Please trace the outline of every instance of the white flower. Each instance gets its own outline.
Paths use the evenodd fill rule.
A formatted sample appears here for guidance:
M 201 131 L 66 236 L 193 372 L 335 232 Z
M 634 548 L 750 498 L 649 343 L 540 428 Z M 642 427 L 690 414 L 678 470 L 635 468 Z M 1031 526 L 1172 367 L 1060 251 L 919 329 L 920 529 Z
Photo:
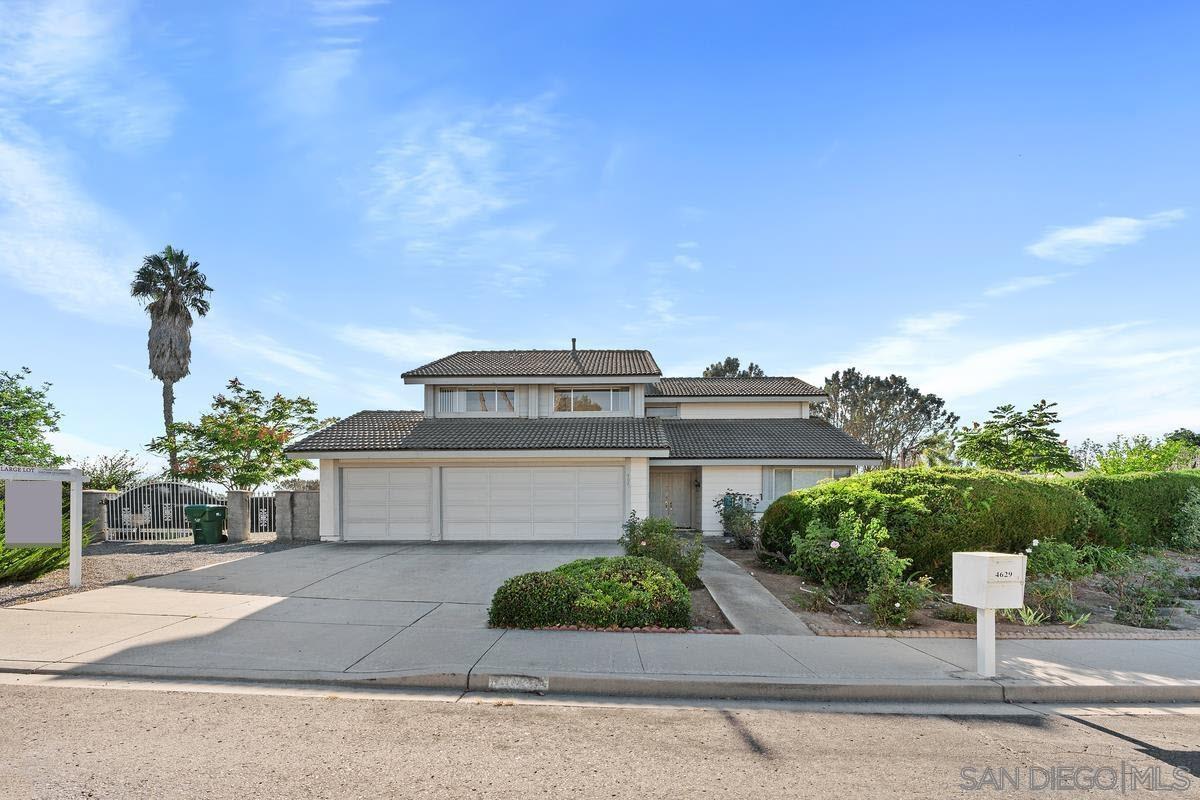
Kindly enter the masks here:
M 894 605 L 895 608 L 900 608 L 901 604 L 898 602 L 897 601 Z
M 833 549 L 837 549 L 840 547 L 840 543 L 836 540 L 832 540 L 830 543 L 830 547 Z
M 1032 547 L 1036 547 L 1039 546 L 1040 542 L 1038 539 L 1033 539 L 1032 542 Z
M 1025 553 L 1030 554 L 1032 553 L 1032 548 L 1026 548 L 1025 551 Z

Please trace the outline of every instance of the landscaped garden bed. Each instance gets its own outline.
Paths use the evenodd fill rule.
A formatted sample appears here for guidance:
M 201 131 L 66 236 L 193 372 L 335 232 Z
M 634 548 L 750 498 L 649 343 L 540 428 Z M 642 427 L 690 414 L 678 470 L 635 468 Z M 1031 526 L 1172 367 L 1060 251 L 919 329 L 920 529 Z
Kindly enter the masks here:
M 679 537 L 669 520 L 652 518 L 642 520 L 633 515 L 625 524 L 621 542 L 628 556 L 579 559 L 548 571 L 527 573 L 510 578 L 496 590 L 489 611 L 489 625 L 496 627 L 535 629 L 658 632 L 729 631 L 730 626 L 698 577 L 704 549 L 698 537 Z
M 1001 613 L 997 621 L 997 636 L 1012 638 L 1200 638 L 1200 472 L 1148 473 L 1113 477 L 1090 475 L 1080 479 L 1040 479 L 984 470 L 908 469 L 870 473 L 783 496 L 766 511 L 757 548 L 738 549 L 735 536 L 717 549 L 741 565 L 816 632 L 829 635 L 974 636 L 974 610 L 949 602 L 950 554 L 961 549 L 1028 553 L 1026 607 Z

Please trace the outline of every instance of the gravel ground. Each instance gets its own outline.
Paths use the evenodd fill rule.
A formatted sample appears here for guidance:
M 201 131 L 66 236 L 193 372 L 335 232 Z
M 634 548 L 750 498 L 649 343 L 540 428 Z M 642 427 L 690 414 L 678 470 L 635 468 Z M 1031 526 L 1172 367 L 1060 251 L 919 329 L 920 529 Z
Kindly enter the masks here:
M 343 696 L 301 697 L 9 686 L 0 686 L 5 734 L 0 740 L 0 799 L 117 798 L 167 800 L 366 798 L 615 798 L 832 798 L 1063 797 L 1125 795 L 1117 791 L 1078 791 L 1103 769 L 1155 776 L 1161 791 L 1130 791 L 1137 796 L 1197 797 L 1200 781 L 1186 770 L 1200 770 L 1200 717 L 1165 710 L 1153 716 L 894 716 L 764 708 L 608 707 L 535 705 L 482 697 L 455 703 L 354 699 Z M 1020 777 L 1017 788 L 984 783 L 987 768 Z M 1034 766 L 1043 781 L 1056 767 L 1057 790 L 1028 790 Z
M 273 534 L 253 536 L 246 542 L 199 546 L 181 543 L 149 543 L 97 542 L 84 549 L 83 568 L 83 585 L 79 590 L 68 587 L 68 569 L 64 568 L 48 573 L 31 582 L 0 582 L 0 607 L 40 600 L 77 591 L 83 591 L 153 576 L 173 573 L 289 548 L 307 545 L 311 542 L 278 541 Z

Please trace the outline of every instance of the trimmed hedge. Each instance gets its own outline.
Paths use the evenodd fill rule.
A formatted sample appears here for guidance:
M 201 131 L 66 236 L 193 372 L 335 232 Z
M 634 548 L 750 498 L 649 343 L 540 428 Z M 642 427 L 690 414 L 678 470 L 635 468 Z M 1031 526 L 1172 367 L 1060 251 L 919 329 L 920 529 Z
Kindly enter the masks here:
M 835 527 L 842 512 L 853 511 L 865 520 L 879 519 L 890 533 L 889 545 L 900 557 L 912 559 L 912 570 L 941 579 L 949 575 L 952 551 L 961 550 L 990 550 L 1019 553 L 1034 538 L 1054 538 L 1076 544 L 1086 542 L 1104 521 L 1097 507 L 1072 486 L 1060 480 L 1025 477 L 999 471 L 957 468 L 907 468 L 868 472 L 782 496 L 769 507 L 763 518 L 762 544 L 766 550 L 790 556 L 792 534 L 805 531 L 813 520 Z
M 576 625 L 600 628 L 659 627 L 687 628 L 690 622 L 690 593 L 674 572 L 657 561 L 643 557 L 624 556 L 583 559 L 565 564 L 549 572 L 528 573 L 510 578 L 495 593 L 489 612 L 489 624 L 495 627 L 532 628 L 560 625 Z
M 1111 475 L 1095 473 L 1061 480 L 1083 493 L 1099 510 L 1103 520 L 1093 529 L 1093 538 L 1098 542 L 1114 546 L 1132 544 L 1149 547 L 1169 545 L 1180 522 L 1179 512 L 1188 498 L 1189 489 L 1200 491 L 1200 469 L 1170 472 L 1142 472 Z

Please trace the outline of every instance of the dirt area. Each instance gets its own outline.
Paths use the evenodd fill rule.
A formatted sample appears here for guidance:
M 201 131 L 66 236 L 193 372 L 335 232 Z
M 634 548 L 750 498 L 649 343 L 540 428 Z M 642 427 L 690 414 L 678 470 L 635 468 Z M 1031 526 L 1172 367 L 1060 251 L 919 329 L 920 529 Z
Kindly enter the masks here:
M 828 612 L 811 611 L 802 601 L 815 588 L 802 578 L 763 564 L 753 550 L 741 550 L 729 543 L 709 541 L 708 545 L 743 568 L 814 630 L 818 635 L 970 638 L 976 634 L 974 620 L 960 622 L 941 619 L 934 612 L 955 606 L 948 600 L 938 609 L 922 609 L 915 614 L 911 627 L 903 629 L 881 629 L 872 627 L 868 609 L 862 605 L 832 606 Z M 997 638 L 1122 638 L 1157 639 L 1200 638 L 1200 630 L 1163 630 L 1140 628 L 1114 623 L 1109 596 L 1100 591 L 1096 578 L 1079 582 L 1076 599 L 1093 614 L 1085 625 L 1073 629 L 1065 625 L 1026 626 L 997 617 Z M 1179 562 L 1181 575 L 1200 576 L 1200 556 L 1171 554 Z M 1182 617 L 1183 623 L 1189 626 L 1200 617 Z
M 82 568 L 84 584 L 80 590 L 68 587 L 68 569 L 64 568 L 50 572 L 31 582 L 0 582 L 0 606 L 13 605 L 40 600 L 77 591 L 83 591 L 158 575 L 168 574 L 294 547 L 305 546 L 311 542 L 276 540 L 274 534 L 253 535 L 246 542 L 199 546 L 182 543 L 97 542 L 85 548 Z
M 702 586 L 696 589 L 691 590 L 691 627 L 712 630 L 731 630 L 732 626 L 725 617 L 707 589 Z

